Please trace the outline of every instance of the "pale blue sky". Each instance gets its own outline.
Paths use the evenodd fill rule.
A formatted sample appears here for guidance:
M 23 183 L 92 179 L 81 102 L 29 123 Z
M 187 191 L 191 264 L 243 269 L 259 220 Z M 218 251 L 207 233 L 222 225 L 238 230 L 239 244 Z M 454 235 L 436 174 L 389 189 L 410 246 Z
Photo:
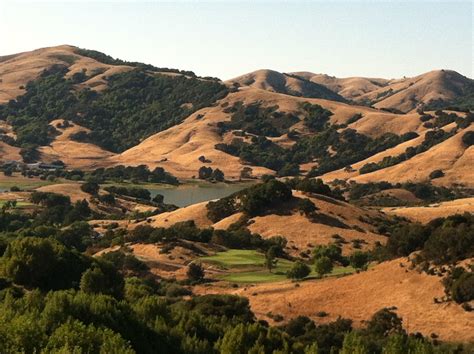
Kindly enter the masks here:
M 119 58 L 150 63 L 158 66 L 192 70 L 203 76 L 209 75 L 227 79 L 261 68 L 267 68 L 285 72 L 294 71 L 309 71 L 344 77 L 350 76 L 393 77 L 411 76 L 435 69 L 452 69 L 473 78 L 473 34 L 472 30 L 473 2 L 397 1 L 241 1 L 216 1 L 207 3 L 195 1 L 166 2 L 114 1 L 103 2 L 87 1 L 56 1 L 52 2 L 0 0 L 0 55 L 4 55 L 49 46 L 68 44 L 101 51 Z

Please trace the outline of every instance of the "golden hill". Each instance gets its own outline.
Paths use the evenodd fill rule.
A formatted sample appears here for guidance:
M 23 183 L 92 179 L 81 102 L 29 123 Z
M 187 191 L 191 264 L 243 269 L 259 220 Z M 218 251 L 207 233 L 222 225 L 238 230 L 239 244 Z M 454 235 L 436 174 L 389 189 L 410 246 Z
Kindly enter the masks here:
M 338 78 L 324 74 L 316 74 L 309 72 L 295 72 L 294 74 L 316 83 L 320 84 L 339 94 L 345 98 L 351 100 L 357 100 L 357 98 L 387 85 L 390 80 L 378 78 L 353 77 L 345 78 Z
M 377 108 L 394 109 L 404 112 L 409 112 L 414 110 L 420 105 L 426 104 L 432 101 L 440 99 L 445 100 L 450 100 L 457 97 L 463 93 L 463 89 L 473 81 L 454 71 L 448 70 L 436 70 L 410 78 L 406 78 L 389 80 L 376 78 L 363 78 L 359 77 L 345 78 L 337 78 L 321 74 L 314 74 L 306 72 L 294 73 L 314 82 L 323 85 L 348 99 L 361 103 L 369 103 Z
M 376 242 L 385 243 L 386 237 L 376 233 L 376 227 L 372 224 L 376 218 L 385 218 L 382 213 L 372 210 L 365 209 L 321 195 L 315 195 L 307 196 L 297 191 L 293 191 L 295 199 L 263 215 L 252 218 L 248 221 L 250 231 L 261 235 L 265 238 L 270 238 L 274 236 L 284 236 L 288 241 L 288 252 L 297 255 L 303 251 L 311 250 L 315 245 L 332 243 L 336 241 L 335 235 L 339 235 L 343 240 L 342 249 L 345 254 L 349 254 L 355 250 L 353 241 L 360 240 L 361 249 L 372 249 Z M 193 220 L 199 228 L 212 227 L 216 229 L 226 229 L 231 225 L 239 220 L 242 214 L 237 213 L 215 223 L 208 219 L 206 206 L 208 202 L 202 202 L 170 212 L 166 212 L 149 218 L 146 224 L 156 227 L 169 227 L 179 222 Z M 309 198 L 318 208 L 315 216 L 312 220 L 296 211 L 297 198 Z M 123 227 L 133 228 L 140 224 L 128 224 Z M 106 224 L 109 222 L 101 222 L 100 224 Z
M 55 160 L 62 160 L 68 167 L 72 167 L 80 169 L 92 169 L 109 165 L 106 159 L 116 155 L 93 144 L 74 141 L 70 136 L 82 131 L 89 132 L 89 129 L 82 127 L 75 123 L 71 123 L 65 128 L 63 119 L 57 119 L 50 123 L 59 133 L 50 145 L 39 148 L 42 160 L 46 162 L 51 162 Z
M 134 165 L 145 164 L 152 167 L 160 166 L 180 178 L 191 178 L 197 175 L 198 169 L 203 165 L 221 169 L 228 179 L 238 179 L 245 164 L 235 157 L 214 148 L 217 143 L 229 143 L 234 136 L 231 132 L 223 136 L 219 133 L 218 123 L 231 120 L 231 114 L 225 112 L 225 108 L 237 102 L 248 104 L 259 102 L 268 107 L 277 105 L 281 112 L 297 112 L 301 103 L 306 102 L 320 105 L 334 113 L 331 117 L 331 122 L 340 124 L 345 122 L 357 113 L 361 113 L 363 118 L 350 126 L 364 134 L 374 137 L 393 131 L 402 134 L 411 131 L 420 131 L 427 130 L 422 127 L 418 114 L 403 115 L 384 112 L 362 106 L 355 106 L 339 102 L 322 99 L 312 99 L 287 95 L 249 87 L 245 87 L 221 100 L 217 106 L 200 109 L 182 122 L 182 123 L 148 138 L 138 145 L 120 154 L 109 158 L 107 163 L 114 164 Z M 254 176 L 273 172 L 263 167 L 251 166 Z M 199 161 L 199 156 L 204 156 L 212 162 L 203 164 Z M 300 121 L 293 126 L 297 129 L 304 130 L 303 125 Z
M 292 74 L 282 73 L 275 71 L 266 69 L 262 69 L 238 77 L 227 81 L 228 85 L 233 85 L 246 86 L 289 95 L 300 96 L 311 98 L 324 98 L 339 101 L 344 101 L 344 98 L 339 95 L 332 90 L 327 88 L 324 86 L 301 77 L 296 76 Z
M 398 164 L 379 170 L 369 173 L 360 175 L 358 170 L 366 164 L 374 162 L 376 163 L 382 161 L 384 157 L 392 156 L 396 156 L 403 153 L 409 147 L 416 147 L 422 143 L 426 130 L 422 126 L 418 131 L 420 136 L 374 155 L 364 160 L 358 162 L 352 165 L 353 170 L 349 170 L 341 169 L 327 173 L 322 176 L 323 180 L 330 181 L 337 179 L 342 179 L 359 183 L 376 182 L 385 181 L 393 183 L 414 182 L 421 182 L 429 180 L 429 174 L 434 170 L 439 169 L 446 173 L 444 177 L 432 181 L 437 185 L 463 185 L 470 188 L 474 185 L 471 166 L 474 156 L 474 151 L 473 147 L 466 147 L 462 142 L 462 136 L 469 131 L 473 131 L 474 127 L 471 126 L 464 129 L 459 130 L 454 136 L 434 146 L 428 150 Z M 454 123 L 441 128 L 447 132 L 455 127 Z
M 189 116 L 180 124 L 146 138 L 139 144 L 119 154 L 111 153 L 92 144 L 75 142 L 71 138 L 71 134 L 88 130 L 75 124 L 71 127 L 57 128 L 63 117 L 58 117 L 51 123 L 59 133 L 50 145 L 39 148 L 43 161 L 63 160 L 69 168 L 91 169 L 119 165 L 136 165 L 145 164 L 152 168 L 160 166 L 179 178 L 189 179 L 197 176 L 199 168 L 203 165 L 221 169 L 229 180 L 239 180 L 242 169 L 250 167 L 254 177 L 275 172 L 263 167 L 250 166 L 239 159 L 215 148 L 217 143 L 230 143 L 237 135 L 232 132 L 222 134 L 218 124 L 232 119 L 226 108 L 240 101 L 246 105 L 258 103 L 265 107 L 278 106 L 279 112 L 296 113 L 303 102 L 318 104 L 334 113 L 330 118 L 331 124 L 344 124 L 358 113 L 363 117 L 347 126 L 375 139 L 388 132 L 399 135 L 409 132 L 417 132 L 421 136 L 353 165 L 356 169 L 368 162 L 380 161 L 385 156 L 395 155 L 420 142 L 426 129 L 418 113 L 396 114 L 375 108 L 393 108 L 412 112 L 414 102 L 426 102 L 433 99 L 442 98 L 448 99 L 456 96 L 469 79 L 451 71 L 435 71 L 412 78 L 393 80 L 362 78 L 350 78 L 342 79 L 305 72 L 286 74 L 268 70 L 260 70 L 228 81 L 227 85 L 239 84 L 240 88 L 210 107 L 203 108 Z M 68 77 L 84 70 L 90 79 L 77 85 L 77 89 L 88 87 L 95 90 L 103 90 L 107 84 L 105 77 L 133 68 L 125 65 L 108 65 L 78 54 L 75 46 L 65 45 L 0 57 L 0 103 L 5 102 L 25 92 L 24 87 L 28 81 L 35 79 L 44 69 L 58 63 L 69 68 Z M 352 179 L 363 182 L 371 180 L 416 181 L 425 180 L 432 170 L 441 169 L 447 173 L 445 177 L 438 179 L 436 183 L 447 185 L 458 183 L 472 185 L 469 165 L 472 160 L 472 149 L 465 149 L 460 146 L 460 134 L 422 154 L 395 166 L 362 176 L 342 171 L 331 172 L 324 176 L 327 181 L 335 178 Z M 18 149 L 0 141 L 0 160 L 21 160 Z M 349 99 L 360 102 L 375 100 L 374 108 L 343 103 L 338 101 L 341 97 L 337 93 Z M 294 142 L 285 135 L 270 140 L 288 149 Z M 1 128 L 6 136 L 16 137 L 11 128 L 6 122 L 1 122 Z M 290 128 L 305 134 L 310 134 L 300 120 Z M 310 162 L 301 167 L 306 171 L 317 162 Z M 202 156 L 211 162 L 202 163 L 198 158 Z M 303 96 L 313 96 L 330 98 L 309 98 Z
M 417 222 L 426 223 L 434 219 L 456 214 L 462 214 L 465 212 L 474 213 L 474 198 L 464 198 L 438 203 L 431 204 L 427 206 L 409 207 L 402 207 L 384 208 L 383 211 L 388 214 L 401 216 Z
M 429 180 L 429 175 L 433 170 L 438 169 L 442 170 L 446 176 L 433 180 L 433 183 L 439 185 L 452 185 L 456 184 L 465 186 L 471 188 L 474 186 L 472 166 L 472 161 L 474 161 L 474 148 L 465 146 L 462 142 L 462 136 L 468 131 L 472 131 L 474 127 L 471 127 L 461 130 L 452 137 L 424 152 L 415 156 L 410 159 L 390 167 L 369 173 L 349 178 L 359 183 L 379 181 L 387 181 L 392 183 L 415 182 L 420 182 Z
M 100 90 L 105 88 L 107 84 L 103 77 L 112 75 L 124 71 L 131 70 L 131 67 L 125 66 L 116 66 L 101 63 L 91 58 L 85 57 L 80 55 L 75 52 L 78 48 L 70 45 L 63 45 L 61 46 L 43 48 L 32 51 L 12 55 L 0 58 L 0 104 L 15 98 L 25 92 L 25 87 L 28 82 L 35 79 L 46 69 L 55 64 L 65 65 L 69 68 L 68 77 L 85 69 L 88 76 L 92 76 L 89 80 L 79 85 L 79 88 L 88 87 L 95 90 Z

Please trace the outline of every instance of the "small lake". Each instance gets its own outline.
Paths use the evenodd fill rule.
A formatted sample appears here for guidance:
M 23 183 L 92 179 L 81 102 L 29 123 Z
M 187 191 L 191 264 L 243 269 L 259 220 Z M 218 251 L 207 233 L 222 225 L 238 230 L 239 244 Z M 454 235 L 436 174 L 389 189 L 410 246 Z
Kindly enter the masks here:
M 250 186 L 251 184 L 244 183 L 240 184 L 230 184 L 218 183 L 220 184 L 198 185 L 184 185 L 176 187 L 148 188 L 153 198 L 155 195 L 160 194 L 164 196 L 164 202 L 168 204 L 173 204 L 179 207 L 184 207 L 193 204 L 225 197 Z

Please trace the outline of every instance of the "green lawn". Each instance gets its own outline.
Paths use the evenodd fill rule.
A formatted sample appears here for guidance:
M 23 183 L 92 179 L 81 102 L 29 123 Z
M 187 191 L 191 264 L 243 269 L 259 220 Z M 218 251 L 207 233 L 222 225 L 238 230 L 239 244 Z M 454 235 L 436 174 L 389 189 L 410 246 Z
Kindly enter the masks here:
M 233 249 L 224 252 L 220 252 L 212 256 L 206 257 L 202 257 L 201 261 L 205 263 L 210 263 L 229 271 L 227 274 L 220 275 L 219 278 L 226 281 L 238 283 L 258 283 L 282 281 L 287 279 L 286 273 L 292 266 L 294 262 L 284 259 L 279 259 L 276 268 L 270 273 L 264 266 L 264 262 L 265 258 L 263 254 L 254 250 L 237 250 Z M 335 267 L 333 272 L 327 276 L 335 276 L 353 273 L 356 270 L 351 267 Z M 316 274 L 313 270 L 308 278 L 316 278 Z
M 33 204 L 29 202 L 23 201 L 17 201 L 16 206 L 16 208 L 18 208 L 32 206 Z M 6 200 L 0 200 L 0 208 L 8 201 Z
M 53 182 L 39 179 L 38 177 L 32 178 L 23 177 L 20 173 L 15 173 L 9 177 L 0 174 L 0 189 L 9 190 L 11 187 L 16 186 L 23 190 L 26 190 L 38 188 L 47 185 L 64 183 L 64 180 L 58 179 Z

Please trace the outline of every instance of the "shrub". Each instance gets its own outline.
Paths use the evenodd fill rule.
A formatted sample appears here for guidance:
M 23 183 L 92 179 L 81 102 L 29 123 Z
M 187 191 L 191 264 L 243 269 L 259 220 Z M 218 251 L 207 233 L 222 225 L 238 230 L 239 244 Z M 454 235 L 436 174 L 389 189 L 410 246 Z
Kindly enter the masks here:
M 297 261 L 287 273 L 287 277 L 291 279 L 300 280 L 304 278 L 309 275 L 311 270 L 310 270 L 309 266 L 304 263 L 300 261 Z
M 86 182 L 81 185 L 80 189 L 86 193 L 93 195 L 97 195 L 98 192 L 100 188 L 99 184 L 95 182 Z
M 452 284 L 451 291 L 452 297 L 456 302 L 461 303 L 470 301 L 474 299 L 474 272 L 465 272 Z
M 194 281 L 201 281 L 204 277 L 205 273 L 203 268 L 201 264 L 194 263 L 190 263 L 188 266 L 187 273 L 186 273 L 189 280 Z
M 198 174 L 198 178 L 201 179 L 209 179 L 212 177 L 213 169 L 210 167 L 203 166 L 199 169 Z
M 307 216 L 311 214 L 318 209 L 316 207 L 315 205 L 310 199 L 306 198 L 303 199 L 299 199 L 298 202 L 298 210 L 299 210 L 301 214 L 303 214 Z
M 435 170 L 430 173 L 429 178 L 432 179 L 440 178 L 444 176 L 444 172 L 438 169 L 439 170 Z
M 276 180 L 271 180 L 266 183 L 256 185 L 245 190 L 245 192 L 241 193 L 242 203 L 242 210 L 251 216 L 255 216 L 261 213 L 266 208 L 276 203 L 287 201 L 293 196 L 290 188 L 286 184 Z
M 322 256 L 315 259 L 315 270 L 319 277 L 321 277 L 329 273 L 333 270 L 333 263 L 330 258 L 326 256 Z
M 470 132 L 466 132 L 462 137 L 462 142 L 467 146 L 465 147 L 469 147 L 473 145 L 474 145 L 474 131 L 468 131 Z
M 110 193 L 127 196 L 140 199 L 149 200 L 151 199 L 151 194 L 149 190 L 143 188 L 131 187 L 109 186 L 108 186 L 103 189 Z
M 395 333 L 404 333 L 402 325 L 402 319 L 394 312 L 386 308 L 384 308 L 375 313 L 367 324 L 367 332 L 373 335 L 384 337 L 388 336 Z
M 223 182 L 225 178 L 224 175 L 224 174 L 220 169 L 216 168 L 212 173 L 211 178 L 216 181 Z
M 161 194 L 157 194 L 153 197 L 152 201 L 156 203 L 161 204 L 164 202 L 164 196 Z
M 82 256 L 69 250 L 58 242 L 54 240 L 31 237 L 14 239 L 7 248 L 3 257 L 2 273 L 16 284 L 22 285 L 28 288 L 38 288 L 46 290 L 70 288 L 78 283 L 80 276 L 87 266 L 90 261 Z
M 369 254 L 361 251 L 355 251 L 349 258 L 350 264 L 353 268 L 358 269 L 365 269 L 369 260 Z

